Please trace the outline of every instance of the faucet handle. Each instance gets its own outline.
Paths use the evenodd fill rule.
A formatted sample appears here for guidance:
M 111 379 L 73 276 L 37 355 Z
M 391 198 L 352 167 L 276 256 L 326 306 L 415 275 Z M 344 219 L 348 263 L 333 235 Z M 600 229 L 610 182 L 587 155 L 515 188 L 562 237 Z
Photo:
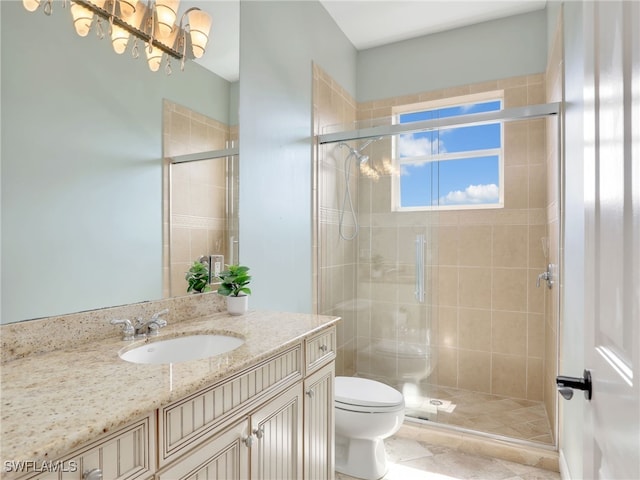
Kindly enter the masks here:
M 159 331 L 159 329 L 164 327 L 167 326 L 167 321 L 163 319 L 159 318 L 160 319 L 153 320 L 149 322 L 148 327 L 148 336 L 154 336 L 158 335 Z
M 121 325 L 123 332 L 123 341 L 133 340 L 133 336 L 135 332 L 135 328 L 129 319 L 113 319 L 109 322 L 113 325 Z
M 169 309 L 167 308 L 153 314 L 151 318 L 151 321 L 155 321 L 156 320 L 160 317 L 169 313 Z

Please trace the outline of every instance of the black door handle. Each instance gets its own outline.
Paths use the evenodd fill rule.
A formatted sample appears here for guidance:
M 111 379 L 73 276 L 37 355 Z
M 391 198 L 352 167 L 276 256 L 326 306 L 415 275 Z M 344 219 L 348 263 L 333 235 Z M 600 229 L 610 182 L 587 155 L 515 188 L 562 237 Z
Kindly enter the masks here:
M 584 391 L 585 398 L 591 401 L 592 395 L 592 380 L 590 371 L 585 369 L 583 373 L 583 378 L 562 376 L 557 376 L 556 381 L 557 387 L 559 392 L 565 399 L 570 400 L 573 395 L 573 390 L 580 390 Z

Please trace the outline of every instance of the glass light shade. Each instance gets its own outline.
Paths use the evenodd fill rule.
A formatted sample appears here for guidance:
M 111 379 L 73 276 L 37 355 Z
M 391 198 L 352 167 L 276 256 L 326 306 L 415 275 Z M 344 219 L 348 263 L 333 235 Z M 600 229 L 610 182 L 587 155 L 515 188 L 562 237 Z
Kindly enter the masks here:
M 159 36 L 166 37 L 172 33 L 175 22 L 179 4 L 179 0 L 156 0 L 155 6 L 157 18 Z
M 104 10 L 105 8 L 105 6 L 106 0 L 90 0 L 90 3 Z
M 91 26 L 94 13 L 90 10 L 80 5 L 75 3 L 71 3 L 70 11 L 71 11 L 73 22 L 76 32 L 79 36 L 84 37 L 89 33 Z
M 119 0 L 119 4 L 121 16 L 125 19 L 129 18 L 135 13 L 136 9 L 136 0 Z
M 112 28 L 111 38 L 114 51 L 118 54 L 122 54 L 126 49 L 127 45 L 130 35 L 128 31 L 123 28 L 119 26 L 114 24 Z
M 40 4 L 40 0 L 23 0 L 23 5 L 25 9 L 31 12 L 34 12 L 38 8 Z
M 200 10 L 193 10 L 187 13 L 190 30 L 190 35 L 193 54 L 195 58 L 200 58 L 204 54 L 210 31 L 212 21 L 210 15 Z
M 148 45 L 144 47 L 146 52 L 149 69 L 154 72 L 158 71 L 161 65 L 163 52 L 160 48 L 153 46 L 150 53 L 149 50 Z

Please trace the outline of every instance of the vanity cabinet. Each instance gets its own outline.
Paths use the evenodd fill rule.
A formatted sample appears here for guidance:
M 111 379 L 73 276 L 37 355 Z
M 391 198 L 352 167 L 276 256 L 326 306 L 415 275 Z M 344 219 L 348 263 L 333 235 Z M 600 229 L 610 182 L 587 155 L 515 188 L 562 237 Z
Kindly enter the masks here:
M 334 404 L 334 363 L 331 362 L 304 379 L 304 480 L 330 480 L 334 478 Z
M 335 327 L 331 326 L 239 371 L 159 409 L 139 420 L 63 457 L 58 463 L 62 469 L 22 476 L 21 480 L 83 480 L 86 473 L 99 468 L 103 476 L 88 477 L 99 480 L 332 480 L 334 476 L 334 422 L 333 399 L 335 344 Z
M 114 480 L 131 480 L 152 478 L 155 468 L 155 413 L 137 421 L 95 442 L 89 444 L 60 459 L 35 466 L 40 472 L 21 477 L 21 480 L 83 480 L 88 472 L 98 469 L 102 471 L 102 478 Z

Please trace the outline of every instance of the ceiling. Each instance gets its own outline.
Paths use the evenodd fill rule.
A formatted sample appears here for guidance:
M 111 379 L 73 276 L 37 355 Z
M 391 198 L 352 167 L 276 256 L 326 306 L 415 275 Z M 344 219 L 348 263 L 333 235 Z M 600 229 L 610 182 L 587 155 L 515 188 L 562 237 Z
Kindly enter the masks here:
M 546 8 L 546 0 L 407 0 L 320 0 L 320 2 L 356 48 L 360 50 L 495 19 Z M 181 10 L 192 6 L 196 6 L 210 13 L 213 20 L 207 53 L 197 62 L 231 82 L 239 79 L 239 0 L 183 0 Z

